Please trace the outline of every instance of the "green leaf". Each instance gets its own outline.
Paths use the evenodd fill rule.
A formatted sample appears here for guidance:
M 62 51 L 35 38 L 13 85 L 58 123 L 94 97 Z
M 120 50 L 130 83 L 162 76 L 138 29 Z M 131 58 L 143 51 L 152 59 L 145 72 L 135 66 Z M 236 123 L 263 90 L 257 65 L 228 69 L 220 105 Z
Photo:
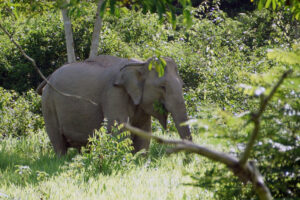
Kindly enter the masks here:
M 185 0 L 179 0 L 180 4 L 184 7 L 186 7 L 187 1 Z
M 260 10 L 264 7 L 264 0 L 259 0 L 258 7 L 259 11 Z
M 188 7 L 186 8 L 185 8 L 183 12 L 184 20 L 184 24 L 188 27 L 190 27 L 192 24 L 192 17 L 191 12 L 189 7 Z
M 120 9 L 121 8 L 117 7 L 115 9 L 115 15 L 116 17 L 120 17 Z
M 267 0 L 266 5 L 265 3 L 265 8 L 269 8 L 270 4 L 271 4 L 272 0 Z
M 274 11 L 276 8 L 276 0 L 272 0 L 272 5 Z
M 169 22 L 172 24 L 172 28 L 175 29 L 176 27 L 176 21 L 175 8 L 172 4 L 168 3 L 168 6 L 170 10 L 170 12 L 166 12 Z
M 164 76 L 164 67 L 161 65 L 159 68 L 159 74 L 158 72 L 159 76 L 160 77 Z
M 161 67 L 160 62 L 156 62 L 155 67 L 156 72 L 157 71 L 159 78 L 160 76 L 160 65 Z
M 159 59 L 163 66 L 164 68 L 166 66 L 166 62 L 165 59 L 164 59 L 160 57 Z
M 295 19 L 299 20 L 300 18 L 300 12 L 295 15 Z
M 148 66 L 149 71 L 151 71 L 153 66 L 153 60 L 151 60 Z

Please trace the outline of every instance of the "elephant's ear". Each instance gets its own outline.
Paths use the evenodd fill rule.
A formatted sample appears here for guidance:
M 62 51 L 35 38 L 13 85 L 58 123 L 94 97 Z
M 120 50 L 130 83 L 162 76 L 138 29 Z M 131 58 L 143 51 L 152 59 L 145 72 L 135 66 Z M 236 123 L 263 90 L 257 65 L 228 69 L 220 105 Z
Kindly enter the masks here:
M 143 82 L 141 67 L 142 66 L 127 66 L 127 67 L 121 70 L 118 75 L 115 81 L 114 80 L 114 85 L 124 87 L 127 92 L 133 101 L 135 105 L 137 105 L 141 102 L 143 90 L 142 88 Z

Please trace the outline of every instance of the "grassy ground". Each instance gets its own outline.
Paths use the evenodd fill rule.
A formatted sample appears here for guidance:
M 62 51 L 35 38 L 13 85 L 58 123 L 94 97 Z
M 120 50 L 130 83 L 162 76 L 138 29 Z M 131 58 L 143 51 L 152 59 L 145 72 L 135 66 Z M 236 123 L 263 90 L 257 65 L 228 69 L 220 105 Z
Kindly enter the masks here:
M 139 160 L 139 162 L 128 170 L 124 172 L 115 171 L 110 175 L 104 175 L 100 173 L 88 179 L 84 178 L 84 172 L 76 173 L 65 166 L 69 166 L 76 163 L 75 159 L 78 154 L 75 150 L 69 151 L 68 155 L 62 158 L 57 158 L 49 145 L 49 141 L 45 132 L 41 131 L 38 133 L 28 135 L 30 136 L 19 138 L 7 138 L 0 143 L 0 199 L 108 199 L 212 199 L 213 193 L 202 188 L 183 185 L 192 182 L 189 173 L 193 173 L 203 174 L 204 170 L 210 168 L 212 163 L 207 160 L 195 155 L 190 155 L 180 154 L 168 156 L 165 154 L 166 149 L 158 144 L 152 142 L 149 155 Z M 195 142 L 213 147 L 214 149 L 225 150 L 222 146 L 228 144 L 224 140 L 212 138 L 207 135 L 194 135 Z

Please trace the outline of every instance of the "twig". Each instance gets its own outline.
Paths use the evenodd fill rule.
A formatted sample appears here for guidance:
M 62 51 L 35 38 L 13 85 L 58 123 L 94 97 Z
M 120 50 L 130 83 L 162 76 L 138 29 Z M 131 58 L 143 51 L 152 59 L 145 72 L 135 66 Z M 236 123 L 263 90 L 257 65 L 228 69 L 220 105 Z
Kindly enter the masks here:
M 273 88 L 270 93 L 267 97 L 261 99 L 261 101 L 260 106 L 258 111 L 254 113 L 252 113 L 252 116 L 250 120 L 251 121 L 254 123 L 254 128 L 253 130 L 250 138 L 243 154 L 239 161 L 241 165 L 244 165 L 247 161 L 250 155 L 251 151 L 252 148 L 258 136 L 260 127 L 260 119 L 268 104 L 270 100 L 273 96 L 286 77 L 291 73 L 292 73 L 292 70 L 289 70 L 284 73 L 283 74 L 279 80 Z
M 0 29 L 8 36 L 11 41 L 20 51 L 25 58 L 31 62 L 35 69 L 41 77 L 53 90 L 62 95 L 68 97 L 72 97 L 76 98 L 80 100 L 84 100 L 89 102 L 94 105 L 97 106 L 98 104 L 91 100 L 87 98 L 81 97 L 83 96 L 69 94 L 61 91 L 54 87 L 47 79 L 43 74 L 39 68 L 38 67 L 34 59 L 27 55 L 19 44 L 15 41 L 10 33 L 3 27 L 1 23 L 0 24 Z

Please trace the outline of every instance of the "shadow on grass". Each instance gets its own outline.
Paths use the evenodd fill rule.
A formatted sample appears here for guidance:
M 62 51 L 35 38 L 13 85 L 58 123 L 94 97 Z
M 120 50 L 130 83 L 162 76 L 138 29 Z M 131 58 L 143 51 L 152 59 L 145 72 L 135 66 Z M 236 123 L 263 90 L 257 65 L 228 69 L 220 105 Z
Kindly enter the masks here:
M 24 186 L 27 184 L 37 184 L 41 181 L 45 180 L 45 178 L 50 178 L 54 176 L 58 175 L 63 172 L 62 166 L 67 162 L 71 162 L 72 158 L 78 153 L 75 149 L 70 150 L 67 155 L 61 158 L 56 156 L 54 152 L 50 150 L 46 153 L 42 153 L 36 158 L 22 152 L 6 152 L 4 148 L 0 152 L 0 174 L 2 179 L 1 183 L 6 184 L 14 184 Z

